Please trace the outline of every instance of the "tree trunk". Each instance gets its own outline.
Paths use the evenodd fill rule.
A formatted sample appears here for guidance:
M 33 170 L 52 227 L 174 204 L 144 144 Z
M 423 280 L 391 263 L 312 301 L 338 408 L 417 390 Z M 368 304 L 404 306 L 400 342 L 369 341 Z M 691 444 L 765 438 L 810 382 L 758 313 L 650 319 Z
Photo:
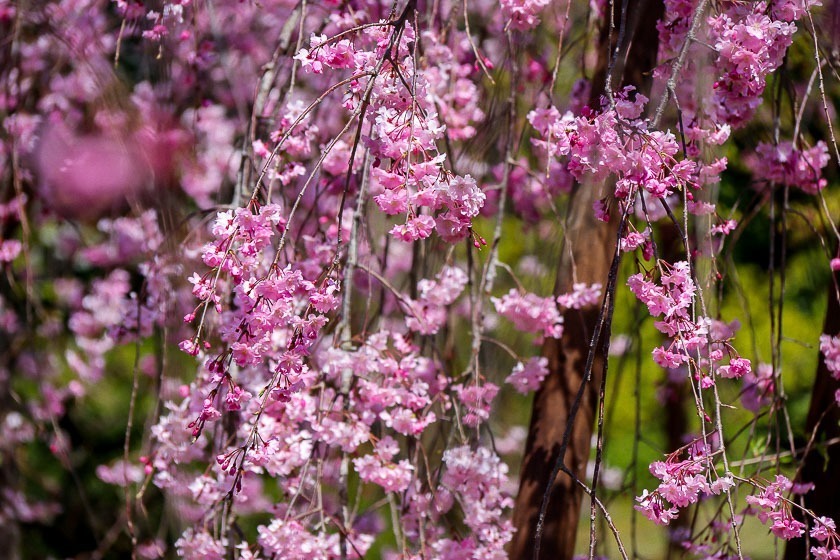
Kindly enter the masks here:
M 561 339 L 548 339 L 542 351 L 549 361 L 549 374 L 535 396 L 530 427 L 520 475 L 520 487 L 514 510 L 514 524 L 517 530 L 509 552 L 512 559 L 532 559 L 535 555 L 535 534 L 544 493 L 551 486 L 539 554 L 539 559 L 568 560 L 573 556 L 583 491 L 562 471 L 553 482 L 549 480 L 558 456 L 573 400 L 582 382 L 591 339 L 600 313 L 596 310 L 566 311 L 564 335 Z M 604 186 L 587 185 L 577 188 L 571 197 L 567 213 L 565 235 L 557 271 L 556 294 L 571 291 L 573 282 L 600 283 L 605 287 L 614 252 L 619 218 L 615 216 L 606 224 L 595 219 L 592 204 L 607 194 Z M 643 92 L 649 88 L 649 74 L 656 62 L 658 36 L 655 26 L 663 11 L 662 0 L 629 0 L 627 7 L 627 27 L 612 83 L 633 84 Z M 593 374 L 573 423 L 564 463 L 581 481 L 585 479 L 597 399 L 597 390 L 605 363 L 599 358 L 594 361 Z M 609 35 L 608 18 L 600 33 L 598 64 L 590 107 L 597 107 L 607 72 Z M 616 3 L 616 27 L 621 20 L 620 3 Z M 616 28 L 613 33 L 614 45 L 621 33 Z M 602 333 L 602 343 L 610 333 Z
M 825 363 L 824 357 L 820 354 L 814 386 L 806 423 L 806 439 L 814 435 L 814 444 L 807 454 L 803 457 L 798 482 L 812 482 L 816 487 L 804 496 L 804 505 L 818 516 L 828 516 L 836 521 L 840 521 L 840 448 L 838 444 L 823 446 L 827 441 L 840 437 L 840 410 L 835 399 L 835 393 L 840 387 L 840 382 L 833 378 Z M 825 321 L 822 332 L 832 336 L 840 335 L 840 302 L 837 297 L 835 288 L 840 280 L 840 275 L 836 275 L 828 288 L 829 294 Z M 788 541 L 785 554 L 785 560 L 807 559 L 806 542 L 803 538 Z
M 812 482 L 816 487 L 804 496 L 804 505 L 818 516 L 827 516 L 840 523 L 840 477 L 837 473 L 840 468 L 840 445 L 822 446 L 825 442 L 840 437 L 840 410 L 835 399 L 835 392 L 840 390 L 840 382 L 834 379 L 826 366 L 824 358 L 820 353 L 811 401 L 806 422 L 806 438 L 814 437 L 814 443 L 821 448 L 810 449 L 802 459 L 798 482 Z M 822 45 L 829 52 L 837 52 L 840 47 L 840 1 L 830 2 L 820 16 L 822 20 L 819 24 L 830 44 Z M 840 275 L 835 273 L 828 287 L 828 300 L 825 320 L 822 332 L 831 336 L 840 336 L 840 303 L 836 291 L 840 283 Z M 807 559 L 809 555 L 804 538 L 787 541 L 784 560 Z

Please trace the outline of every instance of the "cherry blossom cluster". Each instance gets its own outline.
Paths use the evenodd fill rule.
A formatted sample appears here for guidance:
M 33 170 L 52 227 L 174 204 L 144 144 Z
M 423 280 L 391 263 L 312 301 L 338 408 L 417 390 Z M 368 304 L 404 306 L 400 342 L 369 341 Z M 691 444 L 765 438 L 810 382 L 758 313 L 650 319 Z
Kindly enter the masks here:
M 562 115 L 556 108 L 536 109 L 529 113 L 528 120 L 540 136 L 531 141 L 550 158 L 561 157 L 567 160 L 567 169 L 576 180 L 588 179 L 601 180 L 610 175 L 617 175 L 615 195 L 619 200 L 632 199 L 641 189 L 658 198 L 662 198 L 691 184 L 696 186 L 695 174 L 696 164 L 690 160 L 677 161 L 675 157 L 679 150 L 679 145 L 672 134 L 659 131 L 647 131 L 641 116 L 648 99 L 629 86 L 617 94 L 614 108 L 606 107 L 603 111 L 576 117 L 569 111 Z
M 551 161 L 558 161 L 564 170 L 576 180 L 599 182 L 610 176 L 615 177 L 614 197 L 622 208 L 634 210 L 646 222 L 667 217 L 666 204 L 674 204 L 673 194 L 685 191 L 688 202 L 687 211 L 696 215 L 713 214 L 715 206 L 695 196 L 704 185 L 716 183 L 726 167 L 726 158 L 721 158 L 705 164 L 700 159 L 678 158 L 681 147 L 675 136 L 669 132 L 647 129 L 651 122 L 642 115 L 649 99 L 628 87 L 615 94 L 613 108 L 604 98 L 602 111 L 598 112 L 587 109 L 579 117 L 568 111 L 562 115 L 555 107 L 532 110 L 527 118 L 539 136 L 532 139 L 533 146 Z M 729 127 L 708 130 L 692 124 L 690 129 L 691 155 L 697 155 L 701 142 L 712 145 L 722 143 L 728 137 Z M 622 251 L 633 251 L 641 247 L 644 258 L 649 260 L 653 255 L 653 246 L 647 228 L 640 232 L 631 225 L 620 242 Z M 595 202 L 594 209 L 596 217 L 604 222 L 611 219 L 610 196 Z
M 492 297 L 491 301 L 498 313 L 513 323 L 518 330 L 526 332 L 539 333 L 544 337 L 561 338 L 563 331 L 563 318 L 560 309 L 579 309 L 593 306 L 600 302 L 602 286 L 598 283 L 592 284 L 574 283 L 572 292 L 559 295 L 555 298 L 538 296 L 532 293 L 523 293 L 516 289 L 512 289 L 500 298 Z
M 739 128 L 751 119 L 761 100 L 766 84 L 766 77 L 780 66 L 796 31 L 795 21 L 803 16 L 811 6 L 822 5 L 818 0 L 783 0 L 771 3 L 770 10 L 766 2 L 747 4 L 736 2 L 726 3 L 719 14 L 709 18 L 710 39 L 718 55 L 716 64 L 721 76 L 715 83 L 711 103 L 715 119 Z
M 660 319 L 654 323 L 657 329 L 671 340 L 670 344 L 653 349 L 653 359 L 660 366 L 666 368 L 677 368 L 684 364 L 690 364 L 693 376 L 703 389 L 710 387 L 715 383 L 714 374 L 726 378 L 740 378 L 751 371 L 751 361 L 740 356 L 728 342 L 734 335 L 734 327 L 702 317 L 693 318 L 697 288 L 691 275 L 690 265 L 683 260 L 672 265 L 660 261 L 660 280 L 658 284 L 646 278 L 646 274 L 638 273 L 629 278 L 627 284 L 638 299 L 646 305 L 651 315 Z M 723 358 L 728 358 L 728 364 L 722 364 Z
M 679 510 L 697 502 L 704 496 L 721 494 L 736 485 L 731 475 L 719 476 L 712 464 L 713 457 L 704 452 L 705 445 L 699 443 L 671 454 L 666 461 L 653 462 L 650 466 L 651 473 L 662 482 L 651 494 L 646 490 L 636 498 L 637 503 L 634 507 L 652 521 L 660 525 L 667 525 L 678 516 Z M 685 453 L 686 459 L 679 460 Z
M 534 357 L 525 362 L 517 362 L 512 371 L 505 381 L 514 386 L 517 391 L 522 394 L 527 394 L 536 390 L 541 386 L 543 380 L 548 374 L 548 359 L 544 357 Z
M 820 345 L 819 347 L 826 367 L 831 374 L 836 379 L 840 379 L 840 337 L 826 334 L 822 334 L 819 339 Z M 835 398 L 840 404 L 840 389 L 835 394 Z
M 680 509 L 695 503 L 704 497 L 719 494 L 735 486 L 733 475 L 718 476 L 712 465 L 713 456 L 702 453 L 703 445 L 695 443 L 687 447 L 689 456 L 684 460 L 678 460 L 684 449 L 674 453 L 663 462 L 656 462 L 651 465 L 651 473 L 663 482 L 650 494 L 646 489 L 637 499 L 635 508 L 657 524 L 666 525 L 678 517 Z M 811 488 L 795 484 L 783 475 L 776 475 L 774 481 L 765 485 L 750 480 L 746 482 L 755 487 L 758 492 L 745 498 L 747 505 L 742 515 L 754 515 L 764 524 L 770 524 L 770 530 L 776 537 L 787 540 L 802 537 L 809 526 L 793 516 L 792 510 L 794 505 L 789 496 L 807 492 Z M 810 549 L 815 558 L 835 558 L 840 552 L 837 547 L 839 540 L 834 520 L 826 517 L 816 517 L 810 514 L 809 519 L 811 526 L 810 536 L 819 543 Z M 689 552 L 707 556 L 713 551 L 712 543 L 687 540 L 682 543 Z M 715 532 L 720 533 L 715 540 L 720 541 L 730 528 L 722 525 L 709 527 Z M 709 482 L 708 474 L 712 474 L 713 482 Z
M 783 475 L 777 475 L 775 481 L 767 485 L 757 494 L 746 497 L 746 502 L 757 510 L 757 517 L 763 523 L 771 523 L 770 529 L 778 538 L 787 539 L 800 537 L 805 533 L 806 525 L 794 518 L 790 510 L 790 503 L 784 499 L 785 495 L 790 493 L 793 488 L 793 483 Z
M 453 303 L 461 294 L 467 284 L 468 278 L 466 273 L 460 268 L 445 266 L 437 276 L 436 280 L 422 279 L 417 285 L 418 297 L 416 301 L 406 299 L 409 308 L 406 318 L 406 324 L 410 330 L 425 334 L 434 334 L 444 325 L 448 318 L 446 307 Z
M 443 489 L 436 499 L 440 501 L 444 512 L 456 502 L 463 508 L 465 525 L 471 530 L 472 536 L 459 542 L 444 538 L 434 546 L 442 557 L 452 558 L 466 554 L 471 556 L 492 559 L 502 559 L 507 557 L 503 546 L 513 537 L 513 526 L 509 520 L 501 520 L 503 512 L 514 504 L 506 489 L 508 468 L 493 451 L 483 447 L 471 450 L 467 445 L 446 450 L 443 460 L 446 469 L 441 480 Z
M 821 141 L 811 148 L 803 150 L 795 148 L 791 142 L 784 141 L 774 145 L 766 143 L 759 143 L 756 149 L 757 158 L 754 163 L 753 172 L 756 179 L 779 185 L 784 185 L 798 188 L 809 194 L 816 194 L 827 186 L 827 180 L 822 177 L 822 171 L 828 164 L 830 160 L 826 144 Z
M 626 252 L 634 251 L 641 247 L 644 259 L 649 261 L 653 255 L 653 246 L 651 238 L 651 232 L 649 227 L 646 227 L 641 233 L 631 225 L 630 231 L 619 241 L 619 247 L 621 251 Z
M 722 158 L 710 164 L 700 162 L 703 144 L 713 146 L 722 144 L 728 137 L 732 128 L 740 128 L 750 121 L 762 101 L 762 95 L 766 87 L 766 77 L 780 66 L 796 31 L 795 22 L 805 16 L 812 7 L 820 5 L 819 1 L 785 0 L 747 4 L 726 1 L 717 7 L 717 13 L 707 18 L 707 27 L 700 26 L 694 33 L 715 49 L 716 57 L 713 64 L 718 77 L 708 95 L 696 93 L 698 88 L 706 88 L 705 84 L 697 80 L 699 62 L 705 54 L 704 47 L 697 42 L 690 44 L 674 94 L 680 99 L 687 153 L 691 158 L 698 158 L 698 167 L 709 167 L 711 182 L 715 182 L 720 170 L 726 167 L 726 159 Z M 665 15 L 658 25 L 660 35 L 659 64 L 654 73 L 664 84 L 669 78 L 674 61 L 679 57 L 693 20 L 698 1 L 667 0 Z M 761 157 L 769 161 L 777 161 L 769 173 L 766 166 L 755 166 L 760 178 L 797 186 L 812 193 L 819 188 L 819 173 L 822 149 L 814 147 L 804 159 L 812 165 L 810 174 L 805 171 L 809 164 L 795 162 L 792 146 L 781 143 L 778 155 L 771 155 L 775 148 L 763 146 Z M 785 180 L 773 179 L 766 175 L 785 176 Z M 701 177 L 709 172 L 701 171 Z
M 571 292 L 557 296 L 557 302 L 560 307 L 566 309 L 581 309 L 597 305 L 600 301 L 602 292 L 602 285 L 599 283 L 588 284 L 584 283 L 574 283 Z
M 524 293 L 512 288 L 508 293 L 499 298 L 490 298 L 497 312 L 502 316 L 511 321 L 518 330 L 534 333 L 540 333 L 543 337 L 561 338 L 563 331 L 563 318 L 554 299 L 550 297 L 543 298 L 531 293 Z
M 287 270 L 259 281 L 247 281 L 249 268 L 267 270 L 258 259 L 249 259 L 252 245 L 280 234 L 275 209 L 264 205 L 259 213 L 221 213 L 212 228 L 219 238 L 205 248 L 205 261 L 236 275 L 234 293 L 253 296 L 234 300 L 248 312 L 233 315 L 240 326 L 231 334 L 245 333 L 254 343 L 246 349 L 232 342 L 229 354 L 208 361 L 209 400 L 187 398 L 186 407 L 170 407 L 171 412 L 155 433 L 161 439 L 155 462 L 156 482 L 177 494 L 176 480 L 185 474 L 172 467 L 201 446 L 172 441 L 163 425 L 186 420 L 199 411 L 196 427 L 229 415 L 240 415 L 239 436 L 249 442 L 252 433 L 260 434 L 255 448 L 231 447 L 216 458 L 220 470 L 192 497 L 209 506 L 229 492 L 231 480 L 239 478 L 235 502 L 243 507 L 249 491 L 262 472 L 282 478 L 289 494 L 335 482 L 339 459 L 334 453 L 353 455 L 352 464 L 360 480 L 395 496 L 406 504 L 402 525 L 409 531 L 418 516 L 430 518 L 416 530 L 437 531 L 431 522 L 451 508 L 465 488 L 461 480 L 454 481 L 457 456 L 443 456 L 446 469 L 441 480 L 446 492 L 436 491 L 436 512 L 427 510 L 432 495 L 422 484 L 413 462 L 401 457 L 403 447 L 394 436 L 374 437 L 375 426 L 382 425 L 397 437 L 418 440 L 436 420 L 435 401 L 450 409 L 454 397 L 465 409 L 461 420 L 469 427 L 487 419 L 496 387 L 492 383 L 455 385 L 450 388 L 435 363 L 418 355 L 418 348 L 402 335 L 373 334 L 359 349 L 321 348 L 305 364 L 299 363 L 295 381 L 285 372 L 282 377 L 292 382 L 280 391 L 271 390 L 267 407 L 252 396 L 264 390 L 266 375 L 261 362 L 275 354 L 282 369 L 291 351 L 254 338 L 259 326 L 271 322 L 273 337 L 285 330 L 283 340 L 294 339 L 293 326 L 283 323 L 283 311 L 299 296 L 298 309 L 316 304 L 306 304 L 306 293 L 314 287 Z M 474 468 L 483 468 L 481 489 L 457 501 L 464 507 L 485 508 L 469 512 L 473 535 L 455 541 L 433 532 L 423 537 L 439 545 L 441 558 L 467 548 L 479 550 L 498 558 L 511 534 L 510 527 L 499 533 L 497 525 L 501 512 L 512 504 L 501 492 L 506 482 L 505 467 L 489 450 L 481 450 L 477 458 L 458 459 Z M 259 546 L 268 554 L 294 554 L 290 544 L 297 543 L 305 549 L 340 551 L 336 535 L 318 530 L 315 517 L 290 523 L 279 518 L 260 528 Z M 435 280 L 422 280 L 417 289 L 427 305 L 448 305 L 460 295 L 467 278 L 459 268 L 445 267 Z M 374 538 L 368 533 L 354 533 L 348 526 L 348 540 L 355 554 L 363 554 Z M 306 469 L 316 449 L 324 447 L 329 458 L 319 475 Z M 349 371 L 354 380 L 348 393 L 316 387 L 313 382 L 319 378 L 338 388 Z M 222 366 L 232 360 L 238 368 L 236 384 Z M 185 541 L 178 550 L 188 557 L 193 553 Z M 216 306 L 207 286 L 203 301 Z M 265 282 L 273 285 L 271 293 L 257 288 Z M 216 406 L 216 396 L 224 395 L 224 409 Z M 219 256 L 219 247 L 228 247 L 228 256 Z M 196 395 L 195 388 L 183 394 Z M 451 492 L 448 502 L 441 497 Z
M 534 28 L 540 23 L 540 13 L 550 4 L 549 0 L 501 0 L 501 4 L 502 14 L 509 23 L 508 25 L 513 29 L 524 31 Z
M 254 205 L 231 212 L 220 212 L 212 228 L 215 240 L 204 247 L 202 259 L 211 269 L 204 276 L 192 275 L 193 292 L 201 302 L 197 309 L 203 322 L 209 306 L 222 313 L 219 334 L 227 349 L 207 363 L 210 388 L 198 418 L 193 424 L 193 437 L 198 436 L 207 420 L 218 420 L 221 416 L 214 403 L 221 385 L 227 383 L 230 387 L 226 401 L 228 409 L 238 410 L 243 393 L 238 391 L 229 372 L 232 363 L 241 368 L 262 365 L 268 359 L 278 382 L 269 386 L 271 398 L 285 400 L 306 385 L 302 377 L 306 372 L 305 359 L 327 321 L 326 315 L 340 304 L 336 283 L 330 276 L 315 282 L 306 279 L 301 271 L 288 266 L 280 268 L 271 249 L 275 240 L 286 233 L 285 224 L 279 205 L 269 204 L 264 206 Z M 232 293 L 233 305 L 231 309 L 223 309 L 219 292 L 219 279 L 223 273 L 232 285 L 226 288 Z M 196 337 L 184 340 L 180 347 L 187 353 L 197 355 L 202 349 L 199 333 Z M 197 320 L 195 311 L 184 318 L 188 323 Z
M 667 79 L 674 58 L 679 56 L 692 23 L 692 19 L 696 8 L 696 0 L 666 0 L 663 17 L 657 22 L 657 29 L 659 40 L 657 58 L 660 64 L 654 71 L 655 77 Z M 692 64 L 690 58 L 687 63 Z M 686 72 L 690 76 L 692 72 Z
M 386 25 L 368 27 L 348 39 L 332 40 L 324 36 L 311 36 L 309 49 L 303 49 L 296 56 L 305 70 L 320 74 L 329 68 L 338 71 L 351 69 L 353 78 L 342 105 L 351 112 L 366 114 L 371 129 L 365 136 L 366 147 L 379 162 L 372 169 L 370 192 L 381 211 L 389 216 L 404 215 L 407 221 L 393 226 L 390 233 L 401 241 L 410 242 L 429 237 L 434 230 L 446 241 L 454 243 L 471 235 L 471 224 L 485 203 L 486 196 L 473 177 L 455 175 L 444 167 L 446 156 L 438 151 L 437 143 L 447 130 L 453 139 L 465 139 L 474 135 L 473 123 L 483 120 L 483 113 L 476 107 L 477 91 L 473 83 L 465 79 L 470 67 L 459 62 L 452 50 L 429 35 L 417 37 L 411 24 L 403 22 L 398 34 Z M 423 67 L 418 67 L 409 45 L 418 40 L 430 41 L 432 49 Z M 439 116 L 437 107 L 447 107 L 445 113 Z M 483 241 L 476 237 L 477 246 Z
M 840 536 L 837 532 L 836 524 L 833 519 L 823 516 L 813 518 L 813 524 L 810 533 L 810 537 L 818 541 L 819 545 L 812 546 L 810 550 L 816 560 L 835 560 L 840 559 Z

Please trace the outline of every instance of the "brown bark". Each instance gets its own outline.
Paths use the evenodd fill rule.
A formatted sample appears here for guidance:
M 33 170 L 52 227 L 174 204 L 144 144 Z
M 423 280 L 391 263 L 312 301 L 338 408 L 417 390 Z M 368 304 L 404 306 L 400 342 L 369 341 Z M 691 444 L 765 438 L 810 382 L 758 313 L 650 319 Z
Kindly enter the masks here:
M 802 465 L 798 481 L 814 483 L 815 488 L 804 496 L 804 505 L 818 516 L 829 516 L 837 522 L 840 518 L 840 445 L 822 446 L 827 441 L 840 436 L 840 410 L 835 399 L 835 393 L 840 387 L 840 382 L 831 376 L 821 352 L 806 423 L 806 438 L 814 434 L 814 444 L 802 461 Z M 840 335 L 840 306 L 835 289 L 836 283 L 840 281 L 840 276 L 835 276 L 834 282 L 830 283 L 827 312 L 822 332 L 834 336 Z M 785 560 L 807 559 L 806 542 L 803 538 L 788 541 L 785 553 Z
M 804 496 L 804 505 L 817 515 L 830 517 L 836 522 L 840 521 L 840 444 L 824 448 L 825 442 L 840 437 L 840 410 L 835 399 L 835 392 L 840 390 L 840 381 L 833 378 L 826 366 L 824 357 L 820 354 L 814 385 L 806 423 L 806 437 L 814 436 L 814 443 L 821 447 L 808 449 L 802 460 L 798 481 L 814 483 L 815 488 Z M 827 4 L 827 9 L 820 14 L 822 20 L 818 25 L 824 32 L 819 43 L 829 52 L 837 53 L 840 48 L 840 1 L 835 0 Z M 840 303 L 837 290 L 840 285 L 840 275 L 835 274 L 828 287 L 828 303 L 822 333 L 834 336 L 840 335 Z M 804 538 L 788 541 L 785 552 L 785 560 L 797 560 L 809 557 Z
M 538 559 L 567 560 L 573 556 L 583 491 L 562 471 L 553 482 L 549 480 L 559 454 L 571 407 L 584 377 L 591 338 L 599 318 L 599 310 L 566 312 L 564 334 L 560 340 L 548 339 L 542 352 L 549 360 L 549 374 L 535 397 L 530 427 L 520 475 L 520 487 L 514 510 L 514 524 L 517 530 L 509 552 L 512 559 L 531 559 L 535 557 L 535 534 L 544 493 L 551 486 Z M 558 266 L 556 293 L 569 292 L 573 282 L 600 283 L 605 287 L 615 247 L 619 216 L 615 217 L 606 225 L 593 217 L 593 202 L 607 194 L 594 185 L 585 185 L 574 192 L 569 203 L 564 240 Z M 664 8 L 661 0 L 629 0 L 627 7 L 627 28 L 624 34 L 624 44 L 614 69 L 614 83 L 632 84 L 644 92 L 649 84 L 649 73 L 655 64 L 658 42 L 655 26 Z M 588 384 L 573 424 L 564 460 L 565 464 L 580 480 L 584 480 L 597 404 L 597 390 L 605 363 L 597 357 L 592 368 L 592 378 Z M 590 106 L 597 107 L 597 99 L 603 91 L 608 62 L 608 30 L 606 21 L 600 36 L 599 61 Z M 615 42 L 621 34 L 619 28 L 612 33 Z M 622 21 L 617 2 L 616 23 Z M 601 346 L 608 335 L 607 331 L 601 338 Z

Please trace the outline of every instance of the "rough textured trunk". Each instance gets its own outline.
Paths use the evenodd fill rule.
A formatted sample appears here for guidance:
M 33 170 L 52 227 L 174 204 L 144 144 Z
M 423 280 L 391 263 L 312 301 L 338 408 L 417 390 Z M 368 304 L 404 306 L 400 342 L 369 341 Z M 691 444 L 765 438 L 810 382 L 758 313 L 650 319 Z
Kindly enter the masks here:
M 805 438 L 814 437 L 814 443 L 820 447 L 808 451 L 802 459 L 799 482 L 814 482 L 814 488 L 804 496 L 805 506 L 810 509 L 818 516 L 824 515 L 840 522 L 840 445 L 835 444 L 824 447 L 825 442 L 840 437 L 840 410 L 833 395 L 840 389 L 840 382 L 833 378 L 826 365 L 821 352 L 805 428 Z M 826 51 L 835 53 L 840 52 L 840 0 L 826 3 L 826 10 L 822 12 L 820 26 L 824 33 L 823 38 L 829 40 L 830 45 L 822 44 Z M 828 287 L 828 300 L 822 332 L 832 336 L 840 335 L 840 302 L 837 297 L 836 287 L 840 284 L 840 275 L 836 274 Z M 810 557 L 804 539 L 794 539 L 787 542 L 785 549 L 785 560 L 798 560 Z
M 531 559 L 534 555 L 534 535 L 543 496 L 549 484 L 549 478 L 559 452 L 571 406 L 583 378 L 591 335 L 598 317 L 598 309 L 566 313 L 564 336 L 560 340 L 549 339 L 542 352 L 549 360 L 549 374 L 535 397 L 528 439 L 520 477 L 521 481 L 514 514 L 514 523 L 517 529 L 511 552 L 511 559 Z M 577 281 L 605 283 L 615 241 L 615 227 L 592 223 L 592 189 L 577 191 L 569 209 L 580 208 L 569 216 L 566 247 L 573 251 L 577 265 Z M 553 483 L 542 536 L 540 559 L 570 559 L 573 553 L 582 496 L 581 492 L 567 475 L 561 473 Z M 597 358 L 593 368 L 593 375 L 575 419 L 564 463 L 583 481 L 589 456 L 598 382 L 604 364 Z M 570 257 L 561 258 L 563 285 L 571 276 Z
M 827 368 L 822 353 L 820 355 L 806 426 L 805 434 L 808 439 L 814 433 L 814 447 L 804 456 L 798 481 L 814 483 L 815 488 L 804 496 L 804 505 L 818 516 L 827 516 L 840 521 L 840 447 L 836 444 L 825 447 L 825 442 L 840 437 L 840 409 L 835 400 L 835 393 L 840 387 L 840 382 L 834 379 Z M 822 332 L 834 336 L 840 335 L 840 307 L 835 290 L 835 283 L 840 281 L 840 276 L 835 276 L 834 282 L 829 285 L 828 307 Z M 788 541 L 785 554 L 785 560 L 795 560 L 807 558 L 805 538 Z
M 535 532 L 542 500 L 547 488 L 552 485 L 541 542 L 540 559 L 565 560 L 572 559 L 583 493 L 570 477 L 561 472 L 553 482 L 549 479 L 559 453 L 571 406 L 582 381 L 592 335 L 599 315 L 598 310 L 567 311 L 563 336 L 560 340 L 548 339 L 542 353 L 548 358 L 550 373 L 535 396 L 530 427 L 520 475 L 520 487 L 514 511 L 514 524 L 517 530 L 510 551 L 511 559 L 534 559 Z M 573 282 L 599 283 L 606 286 L 617 234 L 618 216 L 606 225 L 593 217 L 593 203 L 607 194 L 605 186 L 585 185 L 574 192 L 569 203 L 564 240 L 558 266 L 556 293 L 569 292 Z M 614 71 L 614 84 L 633 84 L 642 91 L 646 90 L 657 53 L 658 35 L 655 26 L 664 9 L 660 0 L 628 0 L 625 38 Z M 575 418 L 565 457 L 565 464 L 579 479 L 584 480 L 597 404 L 597 389 L 604 365 L 602 359 L 595 359 L 592 377 Z M 601 31 L 598 63 L 591 106 L 596 107 L 605 82 L 607 63 L 608 29 L 606 25 Z M 616 25 L 622 20 L 617 2 Z M 614 29 L 613 40 L 618 40 L 620 29 Z
M 840 437 L 840 409 L 835 400 L 835 392 L 840 389 L 840 383 L 832 377 L 826 366 L 824 357 L 820 354 L 806 425 L 805 437 L 810 438 L 814 433 L 814 443 L 821 447 L 809 450 L 802 460 L 798 480 L 802 482 L 813 482 L 816 488 L 804 496 L 804 505 L 818 516 L 826 516 L 840 522 L 840 447 L 837 443 L 823 448 L 825 442 Z M 821 14 L 824 37 L 830 40 L 831 45 L 822 45 L 827 51 L 836 53 L 840 48 L 840 0 L 827 3 L 826 11 Z M 822 332 L 832 336 L 840 335 L 840 308 L 836 288 L 840 283 L 840 275 L 836 274 L 828 287 L 828 301 L 825 320 Z M 785 560 L 796 560 L 808 558 L 805 539 L 793 539 L 786 544 Z

